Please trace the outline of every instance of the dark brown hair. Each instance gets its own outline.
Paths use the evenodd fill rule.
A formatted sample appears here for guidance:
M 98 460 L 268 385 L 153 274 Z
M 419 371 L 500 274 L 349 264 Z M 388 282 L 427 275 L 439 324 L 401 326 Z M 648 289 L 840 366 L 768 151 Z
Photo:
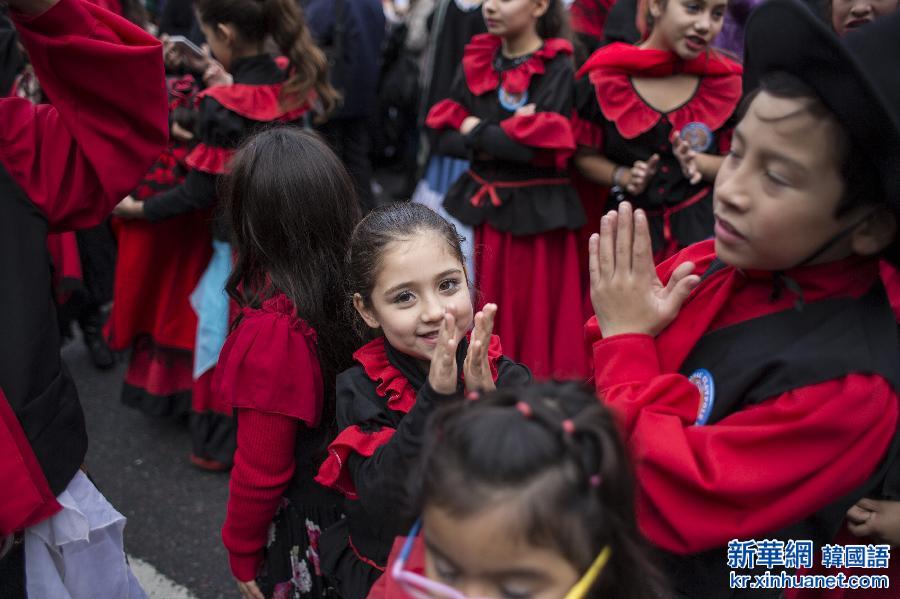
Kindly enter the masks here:
M 325 53 L 314 43 L 300 8 L 295 0 L 197 0 L 197 7 L 201 20 L 208 25 L 229 24 L 235 26 L 246 42 L 261 43 L 271 36 L 278 48 L 290 61 L 291 69 L 283 88 L 280 100 L 283 108 L 287 110 L 303 106 L 313 91 L 321 105 L 318 120 L 322 120 L 334 109 L 340 95 L 329 83 Z
M 522 529 L 522 539 L 533 545 L 559 551 L 579 572 L 585 572 L 605 546 L 611 547 L 610 560 L 588 596 L 624 599 L 647 599 L 660 596 L 661 576 L 652 564 L 636 523 L 634 476 L 612 415 L 589 390 L 574 383 L 548 383 L 496 390 L 475 401 L 456 401 L 437 410 L 429 420 L 420 466 L 410 480 L 414 513 L 421 513 L 427 505 L 441 508 L 453 517 L 466 518 L 505 501 Z
M 430 233 L 441 237 L 447 244 L 453 256 L 464 265 L 465 261 L 461 247 L 462 239 L 453 225 L 428 207 L 412 202 L 401 202 L 375 208 L 359 222 L 352 235 L 347 256 L 350 305 L 354 294 L 359 293 L 365 306 L 371 308 L 371 295 L 381 268 L 382 257 L 387 246 L 394 241 L 405 240 L 422 233 Z M 368 330 L 357 315 L 356 322 L 361 334 L 366 335 Z
M 566 39 L 572 42 L 573 36 L 571 29 L 568 12 L 563 4 L 562 0 L 549 0 L 549 5 L 547 11 L 539 19 L 536 25 L 536 32 L 542 39 L 559 38 Z
M 263 131 L 250 138 L 231 162 L 231 170 L 224 183 L 223 207 L 236 257 L 234 268 L 226 284 L 226 292 L 241 306 L 258 307 L 276 292 L 283 292 L 293 303 L 298 314 L 317 331 L 318 350 L 326 396 L 323 424 L 329 425 L 334 415 L 332 394 L 336 375 L 352 364 L 352 353 L 358 346 L 358 340 L 347 325 L 342 299 L 346 296 L 344 258 L 351 233 L 359 217 L 359 209 L 353 185 L 342 163 L 317 135 L 294 127 L 283 126 Z

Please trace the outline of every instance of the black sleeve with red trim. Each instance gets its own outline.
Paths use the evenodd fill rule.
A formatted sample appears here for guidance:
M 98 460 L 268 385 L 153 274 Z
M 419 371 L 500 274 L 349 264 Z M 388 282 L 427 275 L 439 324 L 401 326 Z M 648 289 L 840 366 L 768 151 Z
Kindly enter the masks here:
M 534 80 L 529 90 L 528 104 L 535 104 L 535 114 L 524 116 L 512 116 L 500 122 L 500 127 L 513 141 L 537 150 L 534 163 L 540 166 L 555 166 L 562 169 L 576 148 L 570 119 L 574 108 L 574 67 L 569 56 L 561 55 L 547 63 L 545 73 Z
M 573 112 L 572 125 L 575 140 L 577 145 L 595 148 L 602 152 L 603 142 L 603 137 L 602 133 L 605 120 L 596 99 L 596 93 L 594 87 L 586 75 L 575 82 L 575 108 Z
M 407 475 L 417 462 L 422 449 L 425 427 L 428 416 L 437 406 L 458 396 L 447 396 L 435 392 L 427 382 L 419 391 L 415 403 L 408 413 L 397 423 L 386 411 L 384 401 L 375 394 L 374 386 L 360 368 L 355 368 L 338 376 L 336 385 L 337 405 L 337 421 L 340 431 L 356 424 L 364 433 L 375 433 L 384 428 L 396 428 L 395 433 L 368 458 L 353 452 L 349 457 L 347 463 L 361 504 L 368 514 L 382 521 L 389 521 L 400 517 L 398 506 L 405 505 Z M 398 518 L 397 526 L 402 529 L 403 523 Z M 390 529 L 392 525 L 380 524 Z
M 465 144 L 473 150 L 485 152 L 497 159 L 507 161 L 525 163 L 531 163 L 535 158 L 536 152 L 531 148 L 515 141 L 498 125 L 482 121 L 475 129 L 465 136 Z
M 143 203 L 144 214 L 145 218 L 151 221 L 159 221 L 192 211 L 207 208 L 213 205 L 216 197 L 216 187 L 219 177 L 199 170 L 190 170 L 182 183 L 164 192 L 146 199 Z
M 150 220 L 155 221 L 173 217 L 190 211 L 211 207 L 215 201 L 218 176 L 224 174 L 226 165 L 235 149 L 240 143 L 245 130 L 245 119 L 226 108 L 212 97 L 204 97 L 199 108 L 197 131 L 198 144 L 188 157 L 187 162 L 191 169 L 182 183 L 166 192 L 146 199 L 143 204 L 145 217 Z

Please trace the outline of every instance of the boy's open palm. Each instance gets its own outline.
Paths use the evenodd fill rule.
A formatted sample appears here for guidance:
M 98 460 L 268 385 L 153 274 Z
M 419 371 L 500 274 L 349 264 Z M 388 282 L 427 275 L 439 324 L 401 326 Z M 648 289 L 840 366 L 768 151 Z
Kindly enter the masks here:
M 663 285 L 658 276 L 653 262 L 651 242 L 646 214 L 641 210 L 633 212 L 629 202 L 622 202 L 617 212 L 612 210 L 602 218 L 600 234 L 591 235 L 589 245 L 589 266 L 592 303 L 603 337 L 629 333 L 655 335 L 664 329 L 677 316 L 682 304 L 699 281 L 699 277 L 692 274 L 695 264 L 688 262 L 680 265 L 673 273 L 667 285 Z
M 495 385 L 490 368 L 488 353 L 497 308 L 496 304 L 486 304 L 481 311 L 474 316 L 474 326 L 463 368 L 464 378 L 467 392 L 476 391 L 489 391 L 495 389 Z

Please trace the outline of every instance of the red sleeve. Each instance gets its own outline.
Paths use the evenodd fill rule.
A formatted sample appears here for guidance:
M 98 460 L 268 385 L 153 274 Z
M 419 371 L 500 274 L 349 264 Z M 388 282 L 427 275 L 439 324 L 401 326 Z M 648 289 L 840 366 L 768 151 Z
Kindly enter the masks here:
M 34 105 L 20 98 L 0 98 L 0 162 L 47 217 L 53 230 L 84 228 L 100 222 L 122 198 L 130 192 L 164 149 L 168 133 L 168 111 L 160 42 L 141 29 L 103 9 L 77 0 L 63 0 L 41 15 L 31 18 L 13 13 L 18 31 L 46 93 L 54 105 Z
M 541 150 L 549 151 L 552 156 L 552 162 L 558 169 L 563 169 L 576 147 L 575 141 L 570 120 L 561 114 L 547 111 L 525 116 L 514 116 L 501 121 L 500 125 L 504 132 L 513 140 L 524 145 Z
M 388 427 L 382 427 L 379 431 L 369 432 L 364 431 L 357 425 L 352 425 L 342 431 L 328 447 L 328 455 L 315 478 L 316 482 L 326 487 L 335 489 L 352 499 L 359 499 L 348 463 L 349 456 L 355 453 L 367 458 L 372 456 L 378 448 L 388 443 L 395 433 L 395 429 Z
M 633 454 L 639 483 L 638 518 L 642 531 L 655 545 L 679 553 L 692 553 L 723 545 L 733 538 L 751 538 L 798 521 L 862 484 L 880 462 L 893 436 L 897 420 L 897 397 L 883 378 L 872 375 L 853 375 L 792 391 L 733 414 L 713 425 L 693 426 L 700 398 L 697 388 L 680 374 L 661 374 L 653 338 L 641 335 L 620 335 L 601 340 L 593 346 L 597 389 L 603 399 L 621 418 L 622 430 Z
M 277 414 L 304 421 L 311 428 L 319 425 L 323 404 L 323 385 L 315 344 L 315 335 L 311 329 L 293 316 L 276 312 L 246 310 L 244 318 L 226 340 L 215 371 L 213 384 L 223 403 L 234 408 L 247 408 Z
M 231 570 L 238 580 L 247 581 L 255 578 L 266 545 L 269 525 L 273 519 L 282 496 L 290 481 L 295 468 L 294 451 L 299 422 L 293 418 L 246 409 L 237 410 L 237 445 L 230 482 L 230 491 L 222 537 L 229 554 Z
M 426 120 L 426 126 L 432 129 L 438 130 L 449 129 L 458 130 L 462 124 L 466 117 L 470 116 L 469 111 L 461 104 L 453 100 L 445 99 L 435 104 L 429 111 Z

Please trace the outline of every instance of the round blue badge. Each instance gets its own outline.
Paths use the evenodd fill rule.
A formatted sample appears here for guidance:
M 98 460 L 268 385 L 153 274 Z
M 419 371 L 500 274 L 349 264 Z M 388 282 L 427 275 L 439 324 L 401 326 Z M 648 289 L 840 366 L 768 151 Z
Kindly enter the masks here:
M 710 417 L 714 405 L 715 397 L 715 386 L 712 374 L 708 370 L 700 368 L 696 370 L 688 377 L 690 382 L 694 384 L 700 392 L 701 398 L 697 416 L 695 421 L 695 425 L 705 425 Z
M 518 109 L 526 105 L 528 101 L 528 94 L 527 90 L 521 94 L 512 94 L 508 92 L 501 86 L 498 91 L 498 96 L 499 102 L 503 108 L 510 112 L 514 112 Z
M 706 152 L 712 146 L 714 136 L 712 130 L 705 124 L 701 122 L 691 122 L 683 127 L 680 134 L 681 138 L 688 142 L 692 150 L 699 153 Z

